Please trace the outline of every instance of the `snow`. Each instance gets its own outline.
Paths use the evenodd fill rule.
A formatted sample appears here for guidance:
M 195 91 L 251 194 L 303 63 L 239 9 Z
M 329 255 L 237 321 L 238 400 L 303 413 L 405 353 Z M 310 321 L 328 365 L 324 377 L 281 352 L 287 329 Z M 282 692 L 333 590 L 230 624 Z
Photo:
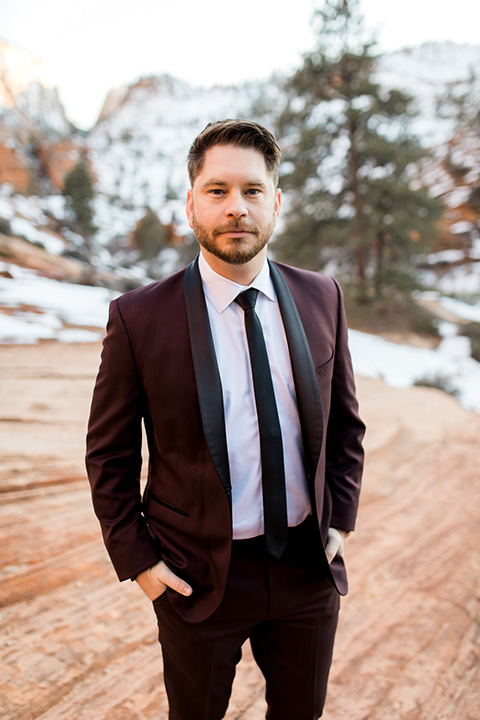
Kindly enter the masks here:
M 454 85 L 458 92 L 470 90 L 469 83 L 472 76 L 472 69 L 480 65 L 480 45 L 457 45 L 446 42 L 444 43 L 427 43 L 407 49 L 384 54 L 379 59 L 377 79 L 383 87 L 393 87 L 404 91 L 414 97 L 416 107 L 419 113 L 413 124 L 414 129 L 427 146 L 435 146 L 442 142 L 455 127 L 451 118 L 442 119 L 437 116 L 436 109 L 437 100 L 445 96 L 448 89 Z M 475 80 L 475 91 L 479 92 L 478 76 Z
M 7 201 L 5 197 L 6 184 L 2 184 L 0 187 L 0 217 L 6 220 L 10 220 L 15 217 L 15 210 L 11 202 Z
M 475 294 L 476 300 L 475 302 L 465 302 L 455 298 L 442 296 L 438 291 L 415 291 L 413 294 L 414 297 L 432 301 L 436 301 L 452 312 L 458 317 L 472 322 L 476 322 L 480 323 L 480 299 Z
M 0 269 L 7 269 L 13 275 L 13 279 L 0 277 L 0 306 L 17 310 L 16 318 L 30 325 L 32 321 L 31 315 L 22 312 L 22 308 L 36 308 L 47 314 L 52 314 L 63 324 L 85 327 L 92 327 L 103 328 L 106 324 L 109 302 L 118 294 L 105 288 L 93 287 L 60 282 L 52 279 L 37 276 L 31 272 L 0 263 Z
M 479 295 L 480 291 L 480 262 L 476 261 L 468 264 L 460 265 L 449 268 L 448 273 L 438 275 L 435 271 L 422 270 L 422 281 L 425 286 L 435 288 L 444 294 L 463 295 L 468 294 L 475 295 Z
M 454 298 L 442 297 L 439 300 L 442 305 L 447 309 L 451 311 L 461 318 L 474 322 L 480 323 L 480 301 L 475 304 L 468 304 Z
M 65 243 L 58 237 L 49 232 L 43 231 L 39 229 L 23 218 L 15 217 L 10 224 L 12 234 L 17 236 L 24 237 L 31 243 L 43 246 L 48 252 L 59 256 L 65 249 Z
M 380 337 L 352 330 L 349 333 L 349 343 L 355 373 L 360 376 L 383 379 L 387 384 L 396 387 L 408 387 L 421 379 L 445 378 L 458 392 L 460 402 L 467 408 L 480 412 L 480 364 L 468 356 L 469 348 L 468 339 L 454 336 L 444 338 L 438 348 L 433 350 L 402 345 L 387 341 Z
M 61 321 L 53 315 L 47 313 L 43 314 L 29 313 L 25 312 L 18 316 L 11 316 L 0 312 L 0 342 L 3 344 L 35 344 L 41 339 L 54 339 L 61 326 Z
M 427 256 L 427 260 L 430 264 L 443 263 L 453 263 L 462 261 L 465 257 L 465 253 L 461 250 L 451 249 L 446 250 L 437 252 L 438 253 L 432 253 Z
M 118 294 L 103 288 L 74 285 L 36 276 L 33 272 L 0 263 L 0 270 L 7 268 L 14 278 L 0 277 L 0 344 L 33 344 L 43 339 L 56 340 L 62 342 L 97 342 L 102 337 L 108 314 L 109 303 Z M 387 341 L 377 336 L 352 330 L 348 333 L 354 369 L 357 375 L 382 379 L 390 385 L 398 387 L 408 387 L 421 378 L 445 377 L 459 393 L 459 399 L 465 407 L 480 412 L 480 364 L 471 358 L 469 339 L 456 336 L 456 326 L 443 322 L 440 328 L 443 339 L 436 350 L 406 346 Z M 480 304 L 470 305 L 446 298 L 440 298 L 441 302 L 463 317 L 480 320 Z
M 143 214 L 147 205 L 158 213 L 164 209 L 167 193 L 179 198 L 178 205 L 171 208 L 171 213 L 163 221 L 182 220 L 184 216 L 184 199 L 189 185 L 186 169 L 186 157 L 193 138 L 208 122 L 219 118 L 245 115 L 258 88 L 248 87 L 213 88 L 209 89 L 195 88 L 167 76 L 147 79 L 131 88 L 125 97 L 121 92 L 116 105 L 115 113 L 102 119 L 89 135 L 88 141 L 98 189 L 110 202 L 114 200 L 117 206 L 115 211 L 117 227 L 128 224 L 128 231 L 132 230 L 139 211 Z M 102 207 L 97 204 L 95 220 L 101 229 L 98 239 L 104 245 L 119 230 L 110 229 L 103 221 Z M 131 211 L 122 214 L 119 209 L 122 205 Z

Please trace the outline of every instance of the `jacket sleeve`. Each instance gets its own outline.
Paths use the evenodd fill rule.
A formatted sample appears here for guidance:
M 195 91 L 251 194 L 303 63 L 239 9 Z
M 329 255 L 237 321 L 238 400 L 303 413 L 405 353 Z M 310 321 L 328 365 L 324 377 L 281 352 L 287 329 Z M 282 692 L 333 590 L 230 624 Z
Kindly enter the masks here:
M 142 435 L 142 420 L 145 404 L 143 388 L 126 328 L 117 301 L 112 301 L 100 366 L 93 395 L 87 438 L 86 466 L 91 487 L 94 510 L 100 522 L 105 545 L 120 580 L 130 579 L 158 562 L 159 556 L 142 513 L 140 484 Z
M 362 442 L 366 427 L 359 416 L 351 358 L 348 346 L 347 326 L 342 293 L 338 283 L 334 280 L 338 295 L 338 318 L 335 357 L 332 381 L 332 391 L 330 413 L 327 427 L 326 450 L 326 479 L 332 495 L 332 514 L 330 526 L 350 532 L 354 529 L 358 507 L 364 458 Z

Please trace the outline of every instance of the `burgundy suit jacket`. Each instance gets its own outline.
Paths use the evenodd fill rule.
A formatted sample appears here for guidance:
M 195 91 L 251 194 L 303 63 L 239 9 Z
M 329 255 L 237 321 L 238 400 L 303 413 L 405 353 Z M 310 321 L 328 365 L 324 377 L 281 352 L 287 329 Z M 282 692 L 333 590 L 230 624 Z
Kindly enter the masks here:
M 224 592 L 231 550 L 231 491 L 220 381 L 197 260 L 187 268 L 161 281 L 130 292 L 113 301 L 93 398 L 87 440 L 87 466 L 95 511 L 101 524 L 105 544 L 120 580 L 130 579 L 162 559 L 173 571 L 193 586 L 193 594 L 188 598 L 169 590 L 169 599 L 182 618 L 195 623 L 206 618 L 218 607 Z M 358 412 L 341 291 L 334 279 L 274 262 L 269 264 L 288 340 L 304 443 L 307 476 L 324 546 L 329 526 L 351 531 L 355 524 L 363 463 L 362 438 L 365 429 Z M 343 560 L 337 556 L 327 571 L 341 595 L 348 591 Z M 148 480 L 142 498 L 140 485 L 142 432 L 143 419 L 148 445 Z M 323 548 L 319 546 L 319 568 L 326 565 Z

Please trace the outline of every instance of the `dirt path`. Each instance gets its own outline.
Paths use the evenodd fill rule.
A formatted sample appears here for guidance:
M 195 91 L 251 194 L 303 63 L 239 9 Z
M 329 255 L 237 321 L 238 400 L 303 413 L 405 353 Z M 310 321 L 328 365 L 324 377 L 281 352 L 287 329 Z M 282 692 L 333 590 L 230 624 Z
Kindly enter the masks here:
M 0 717 L 6 720 L 166 720 L 167 714 L 155 620 L 148 601 L 133 583 L 118 584 L 107 558 L 93 514 L 83 468 L 84 432 L 99 350 L 98 345 L 71 346 L 47 344 L 31 347 L 0 346 L 0 661 Z M 359 396 L 368 428 L 368 462 L 357 532 L 348 540 L 347 553 L 351 590 L 343 605 L 325 718 L 331 720 L 480 720 L 480 516 L 480 416 L 465 412 L 454 399 L 430 389 L 393 390 L 376 381 L 358 380 Z M 227 720 L 259 720 L 264 717 L 263 683 L 246 647 L 237 675 Z

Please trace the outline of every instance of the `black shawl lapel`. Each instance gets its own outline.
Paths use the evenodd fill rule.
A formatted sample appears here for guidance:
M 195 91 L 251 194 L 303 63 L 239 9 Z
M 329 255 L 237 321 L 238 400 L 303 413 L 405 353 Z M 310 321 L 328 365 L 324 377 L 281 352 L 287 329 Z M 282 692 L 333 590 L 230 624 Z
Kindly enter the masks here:
M 211 457 L 229 498 L 231 497 L 231 489 L 225 427 L 222 387 L 210 327 L 198 264 L 198 256 L 186 269 L 184 283 L 184 289 L 190 339 L 198 394 L 204 432 Z
M 310 478 L 314 477 L 319 458 L 322 443 L 323 431 L 323 415 L 321 399 L 316 379 L 315 371 L 306 334 L 294 300 L 286 282 L 280 271 L 273 263 L 269 262 L 272 281 L 276 291 L 288 342 L 296 391 L 298 407 L 306 453 L 307 473 Z
M 222 388 L 199 270 L 198 257 L 186 268 L 184 286 L 186 307 L 193 360 L 202 421 L 206 440 L 213 463 L 230 499 L 231 487 L 225 428 Z M 277 267 L 270 262 L 271 275 L 279 303 L 288 342 L 305 447 L 308 476 L 314 477 L 320 453 L 323 434 L 323 416 L 321 400 L 307 338 L 293 297 L 283 276 Z

